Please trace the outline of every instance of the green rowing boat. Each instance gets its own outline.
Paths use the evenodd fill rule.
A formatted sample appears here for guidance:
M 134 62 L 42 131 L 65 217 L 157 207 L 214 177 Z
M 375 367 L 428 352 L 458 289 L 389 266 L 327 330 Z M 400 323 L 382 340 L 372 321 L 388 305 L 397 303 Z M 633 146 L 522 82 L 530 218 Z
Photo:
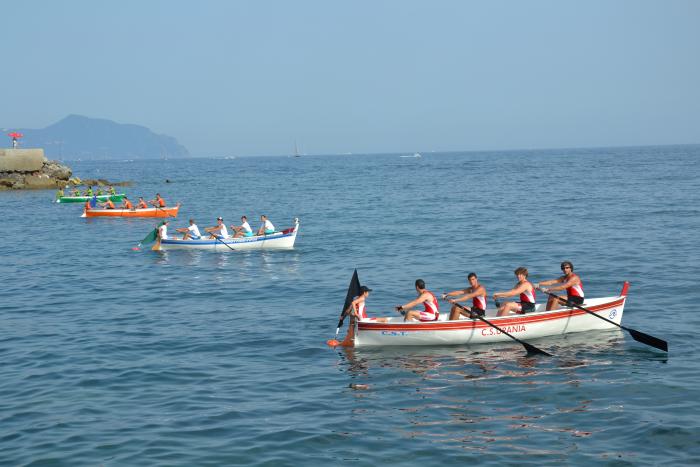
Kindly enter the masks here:
M 64 196 L 56 199 L 56 203 L 72 203 L 85 202 L 91 199 L 93 196 Z M 121 202 L 126 194 L 122 193 L 121 194 L 111 195 L 100 195 L 96 197 L 99 202 L 105 202 L 108 198 L 114 202 Z

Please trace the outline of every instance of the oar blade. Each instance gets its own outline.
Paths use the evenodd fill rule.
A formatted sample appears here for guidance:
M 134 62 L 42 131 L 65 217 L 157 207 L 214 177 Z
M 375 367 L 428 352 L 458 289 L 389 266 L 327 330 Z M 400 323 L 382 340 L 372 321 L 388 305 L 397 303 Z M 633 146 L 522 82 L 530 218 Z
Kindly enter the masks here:
M 534 346 L 528 343 L 520 341 L 522 345 L 523 344 L 527 351 L 527 355 L 529 356 L 534 355 L 542 355 L 552 357 L 553 355 Z
M 625 328 L 636 341 L 643 343 L 656 348 L 663 351 L 668 352 L 668 346 L 667 341 L 663 340 L 639 331 L 629 328 Z

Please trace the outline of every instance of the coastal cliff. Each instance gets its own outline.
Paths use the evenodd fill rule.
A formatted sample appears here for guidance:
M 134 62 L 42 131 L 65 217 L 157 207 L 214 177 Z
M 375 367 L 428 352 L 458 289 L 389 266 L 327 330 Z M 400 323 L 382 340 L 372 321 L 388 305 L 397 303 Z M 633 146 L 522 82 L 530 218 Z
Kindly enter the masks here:
M 45 158 L 43 149 L 0 149 L 0 190 L 21 189 L 50 189 L 67 186 L 71 181 L 72 169 L 56 161 L 50 161 Z

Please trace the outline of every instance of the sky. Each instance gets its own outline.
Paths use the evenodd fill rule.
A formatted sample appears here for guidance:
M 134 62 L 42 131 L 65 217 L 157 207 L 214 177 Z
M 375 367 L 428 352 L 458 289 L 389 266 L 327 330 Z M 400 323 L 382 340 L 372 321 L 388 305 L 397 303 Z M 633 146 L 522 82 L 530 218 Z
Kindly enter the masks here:
M 529 0 L 447 1 L 382 0 L 206 1 L 157 0 L 81 1 L 2 0 L 0 38 L 2 46 L 0 128 L 43 128 L 72 113 L 145 126 L 157 133 L 173 136 L 195 156 L 274 155 L 293 154 L 295 141 L 304 154 L 323 154 L 490 150 L 700 143 L 700 0 Z

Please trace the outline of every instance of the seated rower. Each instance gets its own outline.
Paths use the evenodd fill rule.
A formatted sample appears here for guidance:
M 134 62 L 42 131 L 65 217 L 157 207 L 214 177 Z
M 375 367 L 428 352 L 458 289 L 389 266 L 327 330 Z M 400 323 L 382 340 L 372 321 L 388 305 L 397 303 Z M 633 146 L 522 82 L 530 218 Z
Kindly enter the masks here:
M 134 209 L 133 205 L 126 195 L 125 197 L 124 195 L 122 202 L 121 208 L 126 209 L 132 210 Z
M 557 309 L 561 305 L 566 307 L 568 302 L 578 305 L 582 305 L 584 301 L 583 285 L 579 276 L 573 272 L 574 270 L 573 264 L 569 261 L 563 261 L 561 264 L 561 269 L 564 275 L 558 278 L 541 282 L 534 285 L 545 293 L 555 291 L 566 290 L 567 294 L 566 300 L 562 297 L 549 296 L 546 309 L 548 311 Z M 545 288 L 541 286 L 547 286 L 553 284 L 562 284 L 557 286 Z
M 95 196 L 102 196 L 104 194 L 101 188 L 102 187 L 98 187 L 98 188 L 95 194 L 97 195 Z
M 184 234 L 182 238 L 183 240 L 192 239 L 201 239 L 201 234 L 196 224 L 194 219 L 189 219 L 189 225 L 188 227 L 176 229 L 177 232 Z
M 432 292 L 426 289 L 426 283 L 421 279 L 417 279 L 415 282 L 415 289 L 418 294 L 418 298 L 403 305 L 396 306 L 396 310 L 400 312 L 404 317 L 404 321 L 410 320 L 423 321 L 436 321 L 439 317 L 439 306 L 438 301 Z M 422 303 L 424 307 L 424 311 L 414 310 L 411 308 Z
M 150 201 L 151 205 L 157 208 L 162 208 L 166 207 L 166 203 L 164 199 L 161 197 L 159 193 L 156 193 L 156 197 L 155 199 Z
M 116 191 L 114 187 L 110 185 L 109 190 L 109 194 L 115 196 L 113 195 L 117 195 Z
M 226 227 L 223 222 L 223 217 L 217 217 L 217 225 L 213 227 L 204 228 L 206 232 L 210 233 L 212 239 L 215 238 L 223 239 L 230 238 Z
M 247 237 L 253 237 L 253 232 L 247 220 L 247 218 L 245 215 L 241 217 L 241 225 L 237 226 L 231 225 L 231 229 L 235 231 L 234 238 Z
M 63 188 L 59 188 L 56 193 L 56 199 L 60 199 L 60 198 L 64 197 L 64 192 Z
M 527 280 L 528 274 L 528 270 L 524 267 L 519 267 L 513 272 L 519 281 L 510 291 L 498 292 L 493 294 L 493 299 L 496 300 L 501 297 L 507 297 L 519 295 L 520 302 L 506 302 L 499 307 L 498 316 L 507 315 L 512 313 L 521 314 L 534 312 L 536 304 L 536 296 L 534 286 Z
M 146 209 L 149 207 L 143 198 L 144 197 L 139 197 L 139 200 L 137 204 L 137 209 Z
M 368 317 L 366 313 L 366 300 L 369 294 L 372 290 L 365 286 L 360 286 L 360 295 L 354 298 L 349 307 L 345 310 L 345 314 L 352 314 L 359 321 L 369 321 L 385 323 L 389 321 L 389 318 L 382 318 Z
M 89 196 L 89 197 L 93 196 L 93 191 L 92 186 L 89 186 L 86 191 L 85 190 L 84 196 Z
M 100 203 L 99 206 L 105 209 L 116 209 L 116 207 L 112 201 L 111 199 L 106 199 L 108 200 L 103 203 Z
M 79 197 L 81 196 L 81 192 L 80 191 L 77 187 L 73 189 L 72 194 L 73 197 Z
M 475 313 L 481 316 L 485 315 L 487 299 L 487 293 L 485 288 L 479 283 L 476 273 L 472 272 L 467 276 L 471 287 L 463 289 L 457 290 L 443 294 L 442 298 L 447 300 L 453 304 L 450 313 L 450 320 L 456 320 L 463 316 L 474 319 L 473 314 Z M 456 305 L 459 302 L 468 300 L 472 298 L 472 307 L 465 306 L 466 311 Z M 446 297 L 456 297 L 451 300 Z
M 266 215 L 261 215 L 261 220 L 262 224 L 258 230 L 256 235 L 267 235 L 271 234 L 275 232 L 275 227 L 269 220 Z

